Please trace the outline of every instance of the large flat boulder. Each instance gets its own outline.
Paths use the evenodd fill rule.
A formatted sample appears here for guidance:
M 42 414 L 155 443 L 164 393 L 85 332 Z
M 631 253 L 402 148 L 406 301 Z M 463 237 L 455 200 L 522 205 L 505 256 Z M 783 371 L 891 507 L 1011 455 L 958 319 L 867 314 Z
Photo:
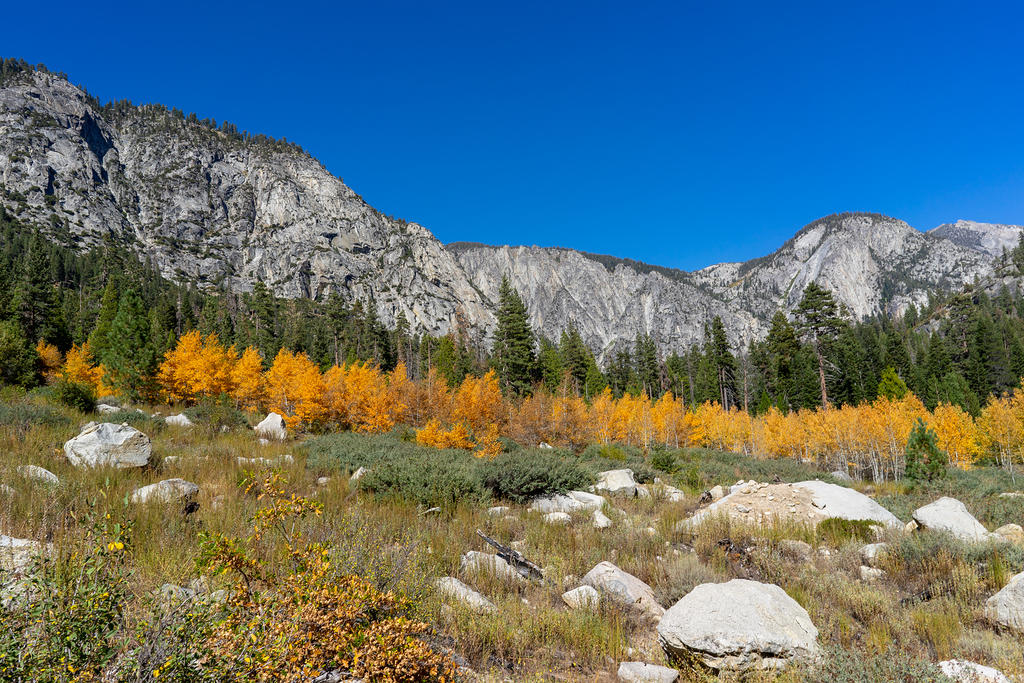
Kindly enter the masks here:
M 262 438 L 270 439 L 283 440 L 287 438 L 287 429 L 283 417 L 279 414 L 275 412 L 271 412 L 259 423 L 254 428 L 257 435 Z
M 607 500 L 602 496 L 582 491 L 570 491 L 564 494 L 551 494 L 534 498 L 528 510 L 545 513 L 570 513 L 578 511 L 587 511 L 600 510 Z
M 157 503 L 177 503 L 188 504 L 194 502 L 200 490 L 198 485 L 180 478 L 172 478 L 136 489 L 130 496 L 130 501 L 136 504 Z
M 912 520 L 922 529 L 947 533 L 959 539 L 969 542 L 980 542 L 990 539 L 991 535 L 983 525 L 972 515 L 961 501 L 948 497 L 943 497 L 914 511 Z
M 1004 627 L 1014 630 L 1020 633 L 1024 633 L 1024 571 L 1011 578 L 1009 582 L 999 591 L 986 601 L 985 614 L 988 618 Z
M 902 528 L 903 524 L 895 515 L 880 505 L 873 499 L 851 488 L 816 480 L 796 482 L 793 486 L 811 492 L 812 504 L 822 512 L 826 518 L 837 518 L 849 520 L 865 520 L 876 521 L 892 528 Z
M 725 583 L 699 585 L 666 611 L 657 628 L 660 642 L 670 659 L 690 660 L 695 658 L 714 670 L 778 669 L 796 660 L 808 660 L 817 656 L 819 649 L 817 642 L 818 631 L 811 621 L 808 613 L 779 586 L 741 579 L 735 579 Z
M 149 437 L 127 424 L 96 423 L 90 422 L 85 426 L 80 434 L 64 444 L 65 455 L 72 464 L 78 467 L 94 467 L 109 466 L 119 468 L 143 467 L 149 463 L 152 452 L 152 446 Z
M 601 491 L 616 495 L 636 496 L 638 485 L 634 478 L 634 472 L 630 469 L 619 469 L 600 472 L 598 475 L 598 481 L 594 487 L 594 491 Z
M 604 595 L 623 604 L 633 607 L 656 619 L 660 618 L 664 613 L 664 608 L 656 601 L 651 587 L 638 578 L 624 571 L 610 562 L 604 561 L 597 565 L 583 577 L 582 584 L 591 586 Z
M 1013 683 L 1006 675 L 996 669 L 965 660 L 948 660 L 937 663 L 943 674 L 957 683 Z

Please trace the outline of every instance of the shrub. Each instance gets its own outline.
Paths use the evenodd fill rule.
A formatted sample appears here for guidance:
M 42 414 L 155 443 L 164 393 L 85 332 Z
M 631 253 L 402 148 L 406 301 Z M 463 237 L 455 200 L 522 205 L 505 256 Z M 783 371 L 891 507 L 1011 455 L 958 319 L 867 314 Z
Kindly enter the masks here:
M 905 453 L 905 477 L 911 481 L 932 481 L 945 476 L 948 457 L 937 447 L 937 436 L 933 429 L 928 428 L 922 419 L 918 418 L 909 436 Z
M 808 672 L 803 679 L 809 683 L 861 683 L 865 681 L 912 681 L 916 683 L 953 683 L 935 665 L 925 660 L 921 660 L 902 652 L 890 652 L 882 655 L 868 656 L 861 652 L 851 651 L 840 648 L 832 648 L 826 651 L 819 666 Z
M 58 404 L 86 413 L 93 412 L 97 403 L 95 393 L 91 387 L 85 384 L 61 379 L 53 388 L 52 397 Z
M 538 496 L 553 493 L 560 493 L 590 485 L 594 480 L 588 471 L 575 462 L 540 451 L 523 450 L 512 454 L 502 454 L 492 460 L 481 463 L 483 485 L 496 497 L 514 502 L 524 502 Z
M 187 408 L 184 412 L 191 420 L 206 425 L 215 431 L 225 426 L 230 428 L 239 427 L 248 427 L 249 425 L 246 414 L 236 408 L 228 395 L 223 394 L 216 398 L 206 398 L 200 401 L 197 405 Z
M 865 542 L 871 542 L 875 539 L 874 527 L 880 526 L 878 522 L 870 520 L 851 520 L 836 518 L 829 518 L 824 520 L 817 525 L 816 534 L 819 541 L 835 547 L 840 547 L 849 541 L 854 540 Z
M 650 462 L 653 467 L 666 473 L 672 474 L 678 471 L 679 467 L 677 460 L 676 455 L 673 451 L 663 448 L 656 448 L 651 452 Z
M 47 406 L 41 406 L 25 403 L 8 404 L 0 403 L 0 427 L 10 427 L 24 432 L 34 426 L 43 426 L 64 427 L 70 425 L 72 421 L 65 415 Z
M 489 495 L 480 478 L 480 462 L 464 451 L 418 448 L 400 457 L 388 457 L 379 459 L 371 465 L 369 471 L 359 482 L 360 488 L 373 492 L 377 495 L 412 501 L 429 507 L 446 505 L 450 506 L 460 502 L 479 503 L 486 501 Z

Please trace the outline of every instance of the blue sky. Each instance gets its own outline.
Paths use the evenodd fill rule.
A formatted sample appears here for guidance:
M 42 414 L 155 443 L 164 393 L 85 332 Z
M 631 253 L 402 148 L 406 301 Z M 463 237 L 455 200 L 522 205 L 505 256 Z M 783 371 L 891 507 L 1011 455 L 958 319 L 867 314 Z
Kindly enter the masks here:
M 560 245 L 688 269 L 766 254 L 815 217 L 843 210 L 878 210 L 924 229 L 958 218 L 1024 224 L 1024 9 L 1017 3 L 516 2 L 447 2 L 221 3 L 104 3 L 87 7 L 61 0 L 40 8 L 28 2 L 5 7 L 0 52 L 61 70 L 102 99 L 160 102 L 257 132 L 295 140 L 381 211 L 425 224 L 443 241 Z

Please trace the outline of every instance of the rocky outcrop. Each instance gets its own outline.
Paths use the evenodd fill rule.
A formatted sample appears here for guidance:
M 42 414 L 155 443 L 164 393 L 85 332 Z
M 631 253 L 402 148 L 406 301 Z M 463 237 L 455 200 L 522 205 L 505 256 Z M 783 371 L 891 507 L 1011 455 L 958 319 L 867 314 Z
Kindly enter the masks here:
M 1002 626 L 1024 634 L 1024 571 L 1012 577 L 1004 587 L 986 601 L 985 614 L 992 621 Z
M 817 640 L 818 632 L 807 612 L 779 586 L 742 579 L 735 579 L 725 583 L 699 585 L 666 611 L 657 628 L 660 641 L 668 657 L 686 660 L 696 658 L 705 665 L 715 670 L 760 668 L 769 669 L 784 667 L 794 660 L 806 660 L 815 657 L 819 651 Z
M 127 424 L 95 423 L 90 422 L 85 426 L 80 434 L 64 444 L 65 455 L 72 464 L 78 467 L 89 467 L 112 466 L 120 469 L 147 466 L 153 450 L 149 437 Z

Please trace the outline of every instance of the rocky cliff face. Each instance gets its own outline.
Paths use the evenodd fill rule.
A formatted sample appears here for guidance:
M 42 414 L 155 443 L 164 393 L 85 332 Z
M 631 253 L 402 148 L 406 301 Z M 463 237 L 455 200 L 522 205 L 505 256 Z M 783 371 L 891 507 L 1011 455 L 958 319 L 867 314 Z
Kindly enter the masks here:
M 425 227 L 384 217 L 310 156 L 293 146 L 211 127 L 160 106 L 103 106 L 61 77 L 30 70 L 0 85 L 0 203 L 13 214 L 83 248 L 111 239 L 150 258 L 168 278 L 247 291 L 260 280 L 282 296 L 320 298 L 337 291 L 350 300 L 373 301 L 380 318 L 391 326 L 403 315 L 415 328 L 438 335 L 449 331 L 459 316 L 474 327 L 492 330 L 498 284 L 506 273 L 526 299 L 535 329 L 552 338 L 574 323 L 594 349 L 604 352 L 639 333 L 650 333 L 668 350 L 701 340 L 705 323 L 720 314 L 733 340 L 742 344 L 763 334 L 774 311 L 794 309 L 806 284 L 817 279 L 858 317 L 925 303 L 929 291 L 951 289 L 992 273 L 994 260 L 1020 237 L 1021 227 L 960 221 L 923 233 L 898 220 L 874 214 L 848 214 L 825 217 L 805 227 L 773 254 L 745 263 L 722 263 L 691 273 L 565 249 L 464 244 L 444 248 Z
M 0 88 L 0 202 L 13 214 L 67 236 L 82 247 L 112 239 L 153 260 L 165 276 L 206 286 L 223 285 L 246 292 L 260 279 L 282 296 L 321 298 L 336 290 L 350 299 L 373 300 L 383 321 L 392 326 L 402 314 L 417 328 L 436 334 L 448 332 L 460 308 L 467 320 L 487 327 L 493 319 L 489 306 L 468 281 L 461 266 L 425 227 L 384 217 L 314 159 L 295 147 L 267 140 L 255 140 L 209 128 L 157 106 L 104 108 L 63 78 L 31 71 Z

